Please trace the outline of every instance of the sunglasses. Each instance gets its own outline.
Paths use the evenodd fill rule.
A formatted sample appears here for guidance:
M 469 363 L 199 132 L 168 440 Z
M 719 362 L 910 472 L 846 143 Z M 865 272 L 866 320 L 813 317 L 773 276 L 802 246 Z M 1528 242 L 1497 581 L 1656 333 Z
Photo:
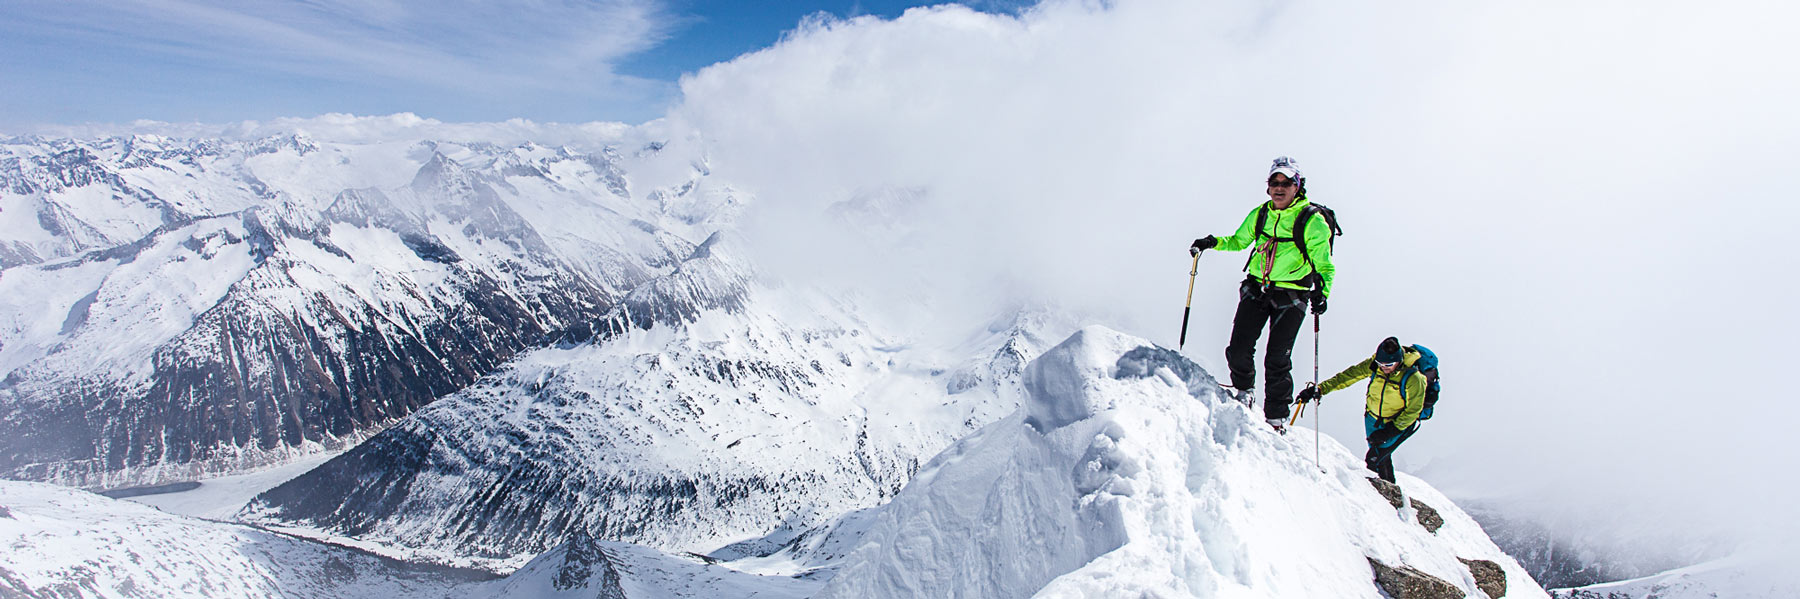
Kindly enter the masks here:
M 1272 178 L 1267 181 L 1268 186 L 1274 188 L 1285 188 L 1294 186 L 1295 182 L 1291 180 L 1277 180 Z
M 1398 366 L 1400 362 L 1392 362 L 1386 363 L 1376 362 L 1375 365 L 1379 368 L 1386 369 L 1390 369 Z

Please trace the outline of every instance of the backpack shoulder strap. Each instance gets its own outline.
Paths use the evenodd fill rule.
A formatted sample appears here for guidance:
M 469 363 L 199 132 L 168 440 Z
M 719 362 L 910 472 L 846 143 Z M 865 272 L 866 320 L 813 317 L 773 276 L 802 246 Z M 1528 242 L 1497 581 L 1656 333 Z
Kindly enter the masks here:
M 1323 205 L 1309 202 L 1295 218 L 1291 240 L 1299 251 L 1304 262 L 1313 272 L 1307 276 L 1309 280 L 1314 280 L 1308 285 L 1317 287 L 1322 285 L 1322 281 L 1316 281 L 1319 277 L 1316 265 L 1311 257 L 1306 242 L 1305 231 L 1311 217 L 1315 214 L 1323 214 L 1326 221 L 1333 234 L 1327 239 L 1331 245 L 1335 245 L 1335 236 L 1342 234 L 1336 223 L 1334 213 L 1327 207 Z
M 1405 368 L 1400 379 L 1399 391 L 1402 399 L 1406 400 L 1408 397 L 1407 387 L 1411 377 L 1416 374 L 1420 374 L 1420 369 L 1415 366 Z M 1429 378 L 1426 383 L 1429 385 Z

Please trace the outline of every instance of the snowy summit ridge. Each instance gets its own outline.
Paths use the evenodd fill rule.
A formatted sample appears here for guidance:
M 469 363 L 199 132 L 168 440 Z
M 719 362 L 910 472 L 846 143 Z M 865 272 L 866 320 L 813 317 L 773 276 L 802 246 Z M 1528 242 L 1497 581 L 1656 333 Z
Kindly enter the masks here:
M 1383 597 L 1371 573 L 1371 560 L 1424 572 L 1475 598 L 1484 595 L 1465 560 L 1493 561 L 1505 573 L 1506 597 L 1546 597 L 1519 565 L 1491 542 L 1474 521 L 1420 479 L 1401 476 L 1409 495 L 1439 508 L 1444 523 L 1433 532 L 1402 517 L 1371 485 L 1361 459 L 1327 437 L 1315 468 L 1310 433 L 1277 434 L 1224 394 L 1206 372 L 1173 352 L 1102 327 L 1085 328 L 1032 363 L 1024 375 L 1029 397 L 1023 409 L 958 442 L 926 465 L 876 519 L 818 597 Z

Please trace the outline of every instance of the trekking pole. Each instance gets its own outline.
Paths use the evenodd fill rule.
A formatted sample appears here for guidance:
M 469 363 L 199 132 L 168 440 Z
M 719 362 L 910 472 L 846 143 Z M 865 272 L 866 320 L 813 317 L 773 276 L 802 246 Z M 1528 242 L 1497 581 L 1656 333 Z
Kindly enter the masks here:
M 1199 257 L 1203 250 L 1195 248 L 1191 251 L 1193 258 L 1193 263 L 1190 272 L 1190 283 L 1188 288 L 1186 304 L 1184 308 L 1184 313 L 1178 340 L 1178 353 L 1185 344 L 1185 335 L 1188 325 L 1191 308 L 1192 293 L 1195 279 L 1197 275 L 1197 266 Z
M 1315 344 L 1313 381 L 1309 384 L 1308 388 L 1317 388 L 1319 377 L 1319 314 L 1313 314 Z M 1313 410 L 1315 434 L 1315 466 L 1319 465 L 1319 440 L 1318 409 Z M 1288 425 L 1293 426 L 1305 413 L 1306 402 L 1301 402 L 1297 407 Z M 1314 400 L 1322 402 L 1322 395 Z

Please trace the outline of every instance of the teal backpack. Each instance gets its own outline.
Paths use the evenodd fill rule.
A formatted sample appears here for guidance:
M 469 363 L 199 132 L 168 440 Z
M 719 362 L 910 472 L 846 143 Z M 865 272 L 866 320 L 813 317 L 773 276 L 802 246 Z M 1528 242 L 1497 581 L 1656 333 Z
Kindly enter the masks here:
M 1439 360 L 1436 354 L 1423 345 L 1415 344 L 1408 348 L 1417 352 L 1421 355 L 1411 366 L 1407 368 L 1401 380 L 1406 381 L 1415 371 L 1424 375 L 1428 381 L 1424 407 L 1419 417 L 1420 421 L 1432 418 L 1435 404 L 1439 398 Z M 1402 399 L 1406 399 L 1406 385 L 1402 384 L 1400 388 Z

